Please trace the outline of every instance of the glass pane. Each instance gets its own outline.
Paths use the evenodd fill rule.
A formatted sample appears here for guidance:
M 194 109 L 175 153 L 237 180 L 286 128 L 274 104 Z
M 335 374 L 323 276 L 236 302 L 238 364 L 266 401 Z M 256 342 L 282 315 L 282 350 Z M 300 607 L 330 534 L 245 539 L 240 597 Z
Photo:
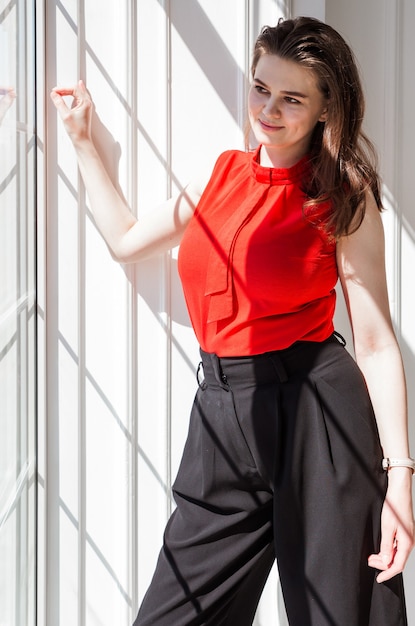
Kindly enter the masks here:
M 34 10 L 32 2 L 24 0 L 0 0 L 0 433 L 0 625 L 31 626 L 35 624 L 35 511 L 36 495 L 35 468 L 35 329 L 35 145 L 34 122 Z

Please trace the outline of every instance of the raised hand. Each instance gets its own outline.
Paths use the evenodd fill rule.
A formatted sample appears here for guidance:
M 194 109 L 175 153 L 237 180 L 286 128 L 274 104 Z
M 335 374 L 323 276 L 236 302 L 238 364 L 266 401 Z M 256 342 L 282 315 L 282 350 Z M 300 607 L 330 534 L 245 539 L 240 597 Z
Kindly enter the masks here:
M 50 96 L 63 122 L 65 128 L 75 146 L 81 142 L 91 140 L 91 127 L 93 107 L 93 103 L 90 95 L 81 79 L 76 86 L 70 88 L 62 87 L 55 87 L 51 92 Z M 64 99 L 65 96 L 73 96 L 72 106 L 69 108 Z

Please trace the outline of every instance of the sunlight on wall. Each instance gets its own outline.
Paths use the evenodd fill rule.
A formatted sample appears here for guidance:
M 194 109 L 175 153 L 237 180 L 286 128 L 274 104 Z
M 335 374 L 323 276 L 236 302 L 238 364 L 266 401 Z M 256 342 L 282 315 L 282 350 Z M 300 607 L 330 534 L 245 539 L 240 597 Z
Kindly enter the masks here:
M 48 171 L 46 191 L 47 213 L 39 219 L 46 237 L 46 255 L 40 261 L 40 331 L 45 347 L 40 403 L 45 409 L 41 426 L 40 464 L 41 502 L 45 502 L 45 517 L 41 519 L 47 595 L 41 580 L 39 610 L 42 624 L 129 624 L 150 580 L 168 515 L 174 505 L 170 492 L 187 429 L 189 410 L 196 387 L 195 373 L 199 353 L 187 316 L 177 275 L 176 253 L 126 269 L 113 263 L 91 220 L 72 149 L 54 110 L 49 108 L 47 152 L 39 157 Z M 95 0 L 59 1 L 46 3 L 46 93 L 56 84 L 71 86 L 82 76 L 93 96 L 97 112 L 93 132 L 111 176 L 139 216 L 182 188 L 201 167 L 211 167 L 218 154 L 226 148 L 242 148 L 250 49 L 261 24 L 276 22 L 286 4 L 269 0 L 241 2 L 216 0 L 170 2 L 159 0 L 140 2 L 102 3 Z M 275 574 L 257 616 L 256 625 L 270 624 L 276 612 Z
M 176 472 L 188 426 L 188 416 L 196 385 L 195 372 L 199 357 L 178 281 L 176 251 L 132 268 L 115 265 L 93 224 L 71 145 L 48 100 L 41 99 L 56 84 L 71 86 L 82 76 L 91 92 L 97 109 L 93 132 L 109 173 L 139 217 L 182 187 L 202 168 L 210 168 L 218 154 L 227 148 L 242 148 L 251 48 L 261 25 L 276 22 L 280 15 L 304 6 L 303 1 L 249 0 L 182 0 L 175 2 L 159 0 L 107 2 L 96 0 L 38 0 L 38 110 L 48 109 L 47 127 L 39 118 L 39 269 L 40 405 L 39 466 L 40 537 L 39 625 L 102 626 L 130 624 L 152 574 L 166 520 L 174 506 L 169 491 Z M 411 376 L 415 373 L 414 299 L 411 272 L 415 259 L 413 231 L 410 220 L 399 214 L 392 192 L 385 188 L 388 279 L 394 318 Z M 277 603 L 275 569 L 258 611 L 255 626 L 287 626 L 281 600 Z M 324 1 L 307 2 L 314 15 L 324 18 Z M 345 310 L 338 314 L 347 325 Z

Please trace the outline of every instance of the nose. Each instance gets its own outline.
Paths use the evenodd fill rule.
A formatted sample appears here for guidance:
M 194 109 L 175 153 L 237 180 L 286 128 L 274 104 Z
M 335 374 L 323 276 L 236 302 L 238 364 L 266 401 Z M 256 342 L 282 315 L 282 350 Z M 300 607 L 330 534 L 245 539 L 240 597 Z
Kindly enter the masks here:
M 279 103 L 277 98 L 269 98 L 265 106 L 264 107 L 263 111 L 266 115 L 274 117 L 280 117 L 281 113 Z

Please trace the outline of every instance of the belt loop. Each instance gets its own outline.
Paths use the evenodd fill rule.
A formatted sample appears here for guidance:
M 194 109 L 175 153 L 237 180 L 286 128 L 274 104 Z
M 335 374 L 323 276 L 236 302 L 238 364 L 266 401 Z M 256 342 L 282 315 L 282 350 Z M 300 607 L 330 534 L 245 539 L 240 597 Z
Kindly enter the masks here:
M 226 375 L 223 373 L 220 361 L 220 358 L 216 354 L 212 353 L 213 354 L 209 354 L 214 374 L 216 379 L 219 384 L 224 390 L 229 391 L 229 386 Z
M 278 378 L 281 383 L 287 382 L 288 380 L 288 376 L 284 365 L 281 359 L 278 355 L 274 353 L 269 353 L 269 357 L 276 371 Z
M 207 384 L 205 380 L 203 369 L 203 363 L 204 362 L 200 361 L 197 368 L 196 374 L 196 378 L 198 386 L 203 390 L 207 388 Z
M 346 347 L 346 341 L 345 339 L 339 332 L 335 331 L 334 330 L 333 334 L 339 342 L 344 347 Z

